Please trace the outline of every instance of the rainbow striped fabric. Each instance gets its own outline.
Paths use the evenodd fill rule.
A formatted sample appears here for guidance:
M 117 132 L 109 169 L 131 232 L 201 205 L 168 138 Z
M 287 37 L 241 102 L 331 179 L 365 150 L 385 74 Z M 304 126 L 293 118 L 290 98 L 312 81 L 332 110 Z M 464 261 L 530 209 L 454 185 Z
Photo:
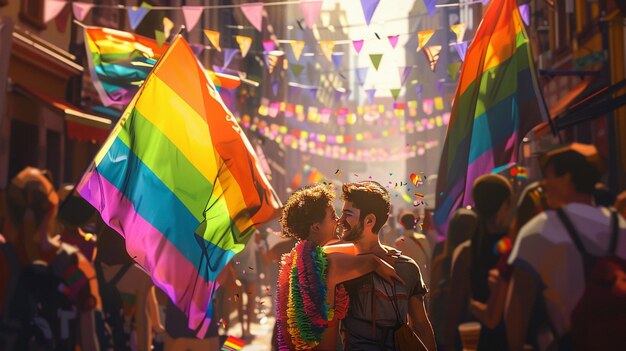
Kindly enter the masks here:
M 233 336 L 228 336 L 228 337 L 225 342 L 221 349 L 221 351 L 234 351 L 241 350 L 245 344 L 244 340 L 238 338 Z
M 104 221 L 125 238 L 127 251 L 151 276 L 153 280 L 189 318 L 189 327 L 202 337 L 207 331 L 212 313 L 211 296 L 217 287 L 216 278 L 220 271 L 234 255 L 242 250 L 256 226 L 277 216 L 281 204 L 266 178 L 250 144 L 232 115 L 223 104 L 216 90 L 184 39 L 178 37 L 156 66 L 127 108 L 78 185 L 77 191 L 99 211 Z
M 160 47 L 155 40 L 131 33 L 107 28 L 93 27 L 87 27 L 84 33 L 90 76 L 102 102 L 105 106 L 116 105 L 127 105 L 135 95 L 156 63 L 169 46 L 166 42 Z M 238 77 L 207 71 L 216 88 L 232 89 L 238 87 L 241 81 Z
M 459 79 L 439 168 L 436 195 L 437 208 L 435 214 L 435 224 L 446 233 L 449 214 L 457 208 L 471 203 L 471 190 L 473 181 L 480 175 L 488 173 L 496 166 L 516 162 L 522 139 L 533 127 L 546 119 L 548 115 L 537 81 L 528 38 L 515 0 L 501 0 L 491 2 L 468 50 Z

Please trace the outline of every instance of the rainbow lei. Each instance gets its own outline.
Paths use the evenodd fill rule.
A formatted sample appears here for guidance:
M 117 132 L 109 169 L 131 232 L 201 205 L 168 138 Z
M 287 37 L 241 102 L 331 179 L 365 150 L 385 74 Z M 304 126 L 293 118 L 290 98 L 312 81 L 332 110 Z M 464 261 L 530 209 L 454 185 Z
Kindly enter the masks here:
M 321 342 L 323 333 L 333 319 L 343 319 L 347 311 L 349 299 L 346 290 L 342 285 L 336 288 L 334 308 L 330 308 L 326 302 L 327 294 L 326 278 L 328 263 L 323 248 L 310 241 L 305 240 L 298 243 L 291 252 L 283 256 L 279 276 L 276 308 L 279 350 L 311 350 Z

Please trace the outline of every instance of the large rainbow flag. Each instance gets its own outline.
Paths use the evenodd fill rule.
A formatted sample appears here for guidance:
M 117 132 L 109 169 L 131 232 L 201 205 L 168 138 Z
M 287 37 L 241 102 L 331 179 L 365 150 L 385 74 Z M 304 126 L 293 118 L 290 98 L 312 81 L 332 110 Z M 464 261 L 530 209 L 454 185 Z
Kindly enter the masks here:
M 276 216 L 281 204 L 266 178 L 250 144 L 232 115 L 222 102 L 215 88 L 183 38 L 177 38 L 150 73 L 77 186 L 78 193 L 99 211 L 104 221 L 125 238 L 127 251 L 151 276 L 155 284 L 163 290 L 189 318 L 189 327 L 202 337 L 206 332 L 212 312 L 211 299 L 219 272 L 235 254 L 243 249 L 255 226 L 265 222 Z
M 494 167 L 517 162 L 519 147 L 523 138 L 534 126 L 547 119 L 548 114 L 537 81 L 528 38 L 515 0 L 500 0 L 491 2 L 468 50 L 459 79 L 439 168 L 436 195 L 437 208 L 434 217 L 436 225 L 445 232 L 450 213 L 459 207 L 471 204 L 471 190 L 473 182 L 478 176 L 490 172 Z
M 105 106 L 116 105 L 127 105 L 135 95 L 156 63 L 168 48 L 167 42 L 160 47 L 155 40 L 131 33 L 108 28 L 94 27 L 86 27 L 84 34 L 90 76 L 101 100 Z M 238 87 L 241 80 L 237 77 L 206 70 L 217 88 L 232 89 Z

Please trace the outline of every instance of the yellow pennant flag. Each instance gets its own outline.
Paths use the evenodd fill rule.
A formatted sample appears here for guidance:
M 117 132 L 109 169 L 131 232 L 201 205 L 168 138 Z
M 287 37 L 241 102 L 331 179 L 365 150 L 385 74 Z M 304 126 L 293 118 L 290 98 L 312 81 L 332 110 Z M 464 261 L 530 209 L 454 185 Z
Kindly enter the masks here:
M 418 38 L 418 46 L 417 51 L 421 50 L 424 46 L 425 47 L 428 42 L 433 35 L 434 35 L 435 31 L 436 30 L 432 29 L 430 30 L 426 30 L 417 32 Z
M 220 33 L 216 31 L 208 30 L 204 29 L 204 33 L 207 37 L 213 46 L 220 52 L 221 52 L 221 48 L 219 42 L 220 37 Z
M 305 43 L 304 41 L 291 41 L 291 47 L 294 55 L 297 61 L 299 61 L 300 58 L 304 47 Z
M 163 23 L 164 29 L 163 31 L 166 39 L 170 37 L 171 31 L 174 27 L 174 22 L 167 17 L 164 17 L 163 19 Z
M 246 56 L 251 46 L 252 38 L 246 36 L 236 35 L 236 40 L 240 48 L 240 51 L 242 55 L 242 58 Z
M 439 59 L 439 55 L 442 49 L 442 45 L 434 45 L 432 46 L 426 47 L 424 48 L 424 52 L 430 64 L 430 67 L 433 72 L 435 71 L 436 65 Z
M 324 55 L 329 62 L 332 62 L 332 55 L 335 43 L 334 41 L 326 40 L 319 42 L 321 48 Z
M 466 29 L 466 25 L 463 23 L 458 23 L 460 24 L 451 25 L 450 28 L 456 35 L 457 37 L 457 43 L 459 43 L 463 41 L 463 39 Z

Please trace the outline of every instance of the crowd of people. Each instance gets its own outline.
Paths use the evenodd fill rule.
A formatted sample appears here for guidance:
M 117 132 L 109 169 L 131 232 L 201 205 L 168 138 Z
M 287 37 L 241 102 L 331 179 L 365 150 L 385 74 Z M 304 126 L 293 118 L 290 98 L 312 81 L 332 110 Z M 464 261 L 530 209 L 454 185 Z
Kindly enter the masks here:
M 253 324 L 275 322 L 271 350 L 531 350 L 619 350 L 626 342 L 626 192 L 613 199 L 599 185 L 606 169 L 593 145 L 571 144 L 546 152 L 540 159 L 542 178 L 516 194 L 510 180 L 497 174 L 482 175 L 473 182 L 471 207 L 457 209 L 446 224 L 447 232 L 435 233 L 430 210 L 419 213 L 404 208 L 393 214 L 387 189 L 375 181 L 346 183 L 340 188 L 342 208 L 335 209 L 335 188 L 322 183 L 295 190 L 284 205 L 280 219 L 282 239 L 271 241 L 272 229 L 257 230 L 242 252 L 235 256 L 219 275 L 211 325 L 204 340 L 187 327 L 187 317 L 153 284 L 148 274 L 125 252 L 124 239 L 101 222 L 95 213 L 79 223 L 57 215 L 59 206 L 65 197 L 76 196 L 69 185 L 55 191 L 51 173 L 28 167 L 13 178 L 4 191 L 0 220 L 0 350 L 219 350 L 226 336 L 233 333 L 248 341 L 254 339 Z

